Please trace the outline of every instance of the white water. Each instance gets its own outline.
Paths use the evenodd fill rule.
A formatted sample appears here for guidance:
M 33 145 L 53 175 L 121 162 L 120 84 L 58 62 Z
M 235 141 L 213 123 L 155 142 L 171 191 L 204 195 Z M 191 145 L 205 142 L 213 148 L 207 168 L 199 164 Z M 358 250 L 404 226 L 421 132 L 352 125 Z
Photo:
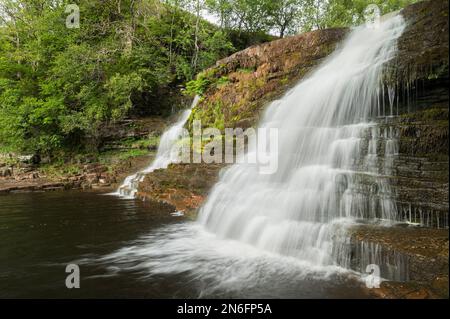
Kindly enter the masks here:
M 228 169 L 214 188 L 200 212 L 200 221 L 206 229 L 222 238 L 232 239 L 252 245 L 264 250 L 307 261 L 315 265 L 331 265 L 337 257 L 333 255 L 333 237 L 336 233 L 336 224 L 338 220 L 371 219 L 396 220 L 396 208 L 389 195 L 389 185 L 384 175 L 387 170 L 384 163 L 389 163 L 395 147 L 391 138 L 386 146 L 389 159 L 380 161 L 376 150 L 382 137 L 376 124 L 368 122 L 372 116 L 392 116 L 389 105 L 385 104 L 379 93 L 383 92 L 382 77 L 383 65 L 395 56 L 397 39 L 405 28 L 402 16 L 396 16 L 381 23 L 378 29 L 360 27 L 353 31 L 340 49 L 336 52 L 312 75 L 301 82 L 280 100 L 269 106 L 260 126 L 279 128 L 279 169 L 274 175 L 260 175 L 255 167 L 245 164 L 237 164 Z M 367 184 L 374 188 L 373 192 L 365 191 Z M 365 140 L 369 140 L 368 145 L 363 144 Z
M 193 101 L 190 109 L 183 111 L 178 120 L 162 135 L 156 156 L 153 162 L 143 170 L 126 178 L 122 184 L 114 194 L 122 196 L 126 198 L 134 198 L 137 191 L 138 185 L 145 177 L 145 175 L 157 169 L 167 168 L 169 164 L 177 162 L 179 158 L 179 154 L 173 151 L 173 147 L 179 139 L 185 124 L 190 115 L 192 110 L 197 104 L 200 98 L 199 96 L 196 96 Z
M 249 287 L 275 286 L 280 282 L 295 284 L 297 278 L 328 278 L 329 274 L 338 272 L 348 265 L 349 252 L 345 245 L 345 227 L 360 220 L 382 219 L 390 222 L 397 219 L 397 209 L 391 199 L 388 178 L 392 158 L 397 150 L 395 134 L 391 136 L 369 119 L 378 116 L 393 116 L 392 103 L 385 104 L 380 97 L 383 65 L 395 55 L 397 39 L 405 27 L 402 16 L 396 16 L 381 22 L 379 29 L 369 29 L 364 26 L 356 28 L 338 50 L 307 78 L 303 80 L 282 98 L 269 106 L 259 126 L 279 128 L 279 170 L 273 175 L 260 175 L 258 168 L 249 164 L 235 164 L 224 172 L 200 211 L 199 222 L 173 224 L 103 258 L 101 262 L 116 263 L 115 271 L 126 269 L 143 271 L 149 276 L 165 274 L 188 274 L 192 278 L 205 284 L 205 288 L 237 292 Z

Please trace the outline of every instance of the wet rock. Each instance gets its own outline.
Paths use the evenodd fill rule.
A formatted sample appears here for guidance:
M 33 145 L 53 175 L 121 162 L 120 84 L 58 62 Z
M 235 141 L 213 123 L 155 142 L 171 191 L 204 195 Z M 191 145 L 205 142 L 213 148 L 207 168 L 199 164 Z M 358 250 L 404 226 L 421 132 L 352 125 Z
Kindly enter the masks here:
M 99 179 L 98 174 L 96 173 L 89 173 L 91 174 L 86 174 L 85 177 L 87 182 L 93 184 L 93 183 L 97 183 Z
M 407 22 L 407 26 L 398 43 L 398 53 L 393 62 L 396 72 L 396 78 L 401 82 L 412 82 L 416 80 L 435 78 L 443 76 L 448 78 L 448 56 L 449 40 L 448 36 L 449 28 L 448 20 L 449 4 L 447 0 L 429 0 L 427 1 L 421 1 L 406 7 L 401 12 Z
M 110 184 L 103 183 L 105 184 L 99 183 L 101 184 L 92 184 L 91 183 L 90 188 L 95 189 L 104 189 L 110 187 Z
M 42 156 L 39 164 L 50 164 L 51 162 L 51 157 L 47 156 L 43 156 L 43 158 Z
M 418 227 L 384 227 L 368 225 L 354 227 L 349 230 L 350 242 L 350 248 L 351 268 L 363 272 L 367 264 L 378 264 L 381 269 L 381 277 L 391 281 L 384 286 L 389 290 L 398 290 L 394 293 L 390 291 L 394 296 L 404 298 L 424 298 L 442 296 L 448 296 L 449 236 L 448 230 L 442 230 Z M 361 251 L 362 243 L 366 243 L 367 249 L 363 252 Z M 398 288 L 407 287 L 407 292 Z M 392 276 L 399 273 L 401 276 Z M 414 289 L 410 289 L 413 285 Z
M 430 104 L 428 109 L 407 113 L 395 118 L 391 118 L 386 125 L 395 128 L 399 133 L 399 152 L 393 162 L 393 173 L 389 180 L 395 198 L 399 220 L 403 220 L 429 227 L 440 228 L 448 228 L 448 211 L 449 207 L 448 198 L 449 194 L 448 119 L 448 108 L 443 108 L 439 105 Z
M 42 188 L 42 190 L 49 191 L 61 191 L 67 189 L 63 186 L 47 186 L 49 187 Z
M 391 299 L 432 299 L 439 298 L 439 295 L 434 294 L 431 290 L 425 288 L 414 284 L 403 283 L 391 282 L 382 282 L 379 288 L 370 290 L 369 294 L 376 298 Z
M 150 145 L 146 148 L 150 151 L 156 151 L 158 148 L 158 146 L 156 145 Z
M 209 189 L 216 183 L 220 169 L 225 165 L 217 164 L 172 164 L 166 169 L 160 169 L 146 175 L 143 182 L 139 184 L 137 197 L 144 200 L 161 201 L 172 206 L 178 211 L 185 211 L 189 216 L 193 216 L 198 208 L 202 204 Z

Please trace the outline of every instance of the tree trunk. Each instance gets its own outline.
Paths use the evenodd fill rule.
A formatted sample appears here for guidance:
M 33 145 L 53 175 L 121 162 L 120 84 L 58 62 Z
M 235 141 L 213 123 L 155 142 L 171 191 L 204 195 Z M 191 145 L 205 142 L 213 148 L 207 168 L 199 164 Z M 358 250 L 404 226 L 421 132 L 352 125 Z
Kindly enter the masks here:
M 280 36 L 278 37 L 283 38 L 284 37 L 285 29 L 286 29 L 285 26 L 282 26 L 280 29 Z
M 199 49 L 198 42 L 199 25 L 200 17 L 200 0 L 197 0 L 196 5 L 196 17 L 195 34 L 195 38 L 194 43 L 195 49 L 192 61 L 192 65 L 194 73 L 196 73 L 197 64 L 198 60 Z

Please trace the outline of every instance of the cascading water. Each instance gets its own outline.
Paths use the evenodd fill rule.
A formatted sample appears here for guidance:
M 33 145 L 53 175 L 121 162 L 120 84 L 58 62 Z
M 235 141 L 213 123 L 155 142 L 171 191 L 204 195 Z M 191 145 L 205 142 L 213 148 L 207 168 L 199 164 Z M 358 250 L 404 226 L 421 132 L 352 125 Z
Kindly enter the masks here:
M 210 296 L 216 293 L 247 296 L 272 291 L 265 296 L 291 296 L 287 287 L 307 286 L 311 279 L 321 282 L 351 267 L 349 241 L 345 226 L 361 220 L 375 220 L 395 221 L 398 216 L 389 185 L 389 173 L 398 148 L 396 134 L 370 119 L 393 116 L 395 96 L 390 91 L 388 104 L 381 98 L 383 66 L 396 54 L 396 43 L 405 26 L 402 16 L 395 16 L 381 22 L 378 28 L 372 29 L 362 26 L 353 30 L 341 47 L 334 53 L 313 73 L 298 84 L 282 98 L 269 106 L 260 127 L 278 128 L 278 170 L 272 175 L 262 175 L 255 164 L 235 164 L 224 171 L 201 209 L 198 222 L 175 223 L 134 241 L 130 245 L 99 259 L 99 263 L 116 264 L 113 271 L 140 270 L 147 276 L 188 276 L 190 282 L 201 284 L 201 296 Z M 379 255 L 367 251 L 373 247 L 369 243 L 357 248 L 362 261 L 371 261 Z M 392 274 L 403 275 L 403 270 L 388 269 Z M 400 259 L 395 256 L 386 260 L 394 265 Z M 257 151 L 250 144 L 249 153 Z M 305 293 L 311 298 L 311 289 Z
M 135 174 L 128 176 L 114 194 L 129 198 L 134 198 L 138 188 L 138 184 L 143 181 L 145 175 L 157 169 L 166 168 L 170 164 L 178 161 L 178 153 L 173 152 L 173 147 L 179 139 L 182 129 L 190 115 L 192 110 L 197 104 L 200 98 L 199 96 L 196 96 L 193 101 L 190 109 L 183 111 L 176 123 L 169 128 L 162 136 L 155 159 L 147 168 Z
M 385 105 L 380 93 L 383 89 L 382 77 L 383 65 L 394 57 L 396 50 L 396 43 L 404 28 L 404 21 L 400 15 L 381 22 L 379 28 L 360 27 L 352 32 L 339 51 L 335 53 L 312 75 L 301 82 L 280 100 L 270 105 L 260 126 L 279 129 L 279 169 L 274 175 L 261 175 L 255 167 L 248 164 L 237 164 L 228 169 L 214 188 L 200 212 L 200 221 L 207 229 L 223 238 L 233 239 L 250 244 L 264 250 L 305 260 L 317 265 L 330 265 L 337 259 L 333 254 L 333 237 L 336 233 L 336 224 L 343 220 L 379 218 L 385 220 L 396 220 L 396 208 L 390 196 L 385 167 L 380 162 L 389 163 L 396 149 L 393 139 L 388 139 L 386 148 L 388 159 L 380 161 L 377 149 L 382 136 L 377 125 L 369 120 L 377 116 L 392 116 L 393 108 Z M 363 142 L 368 139 L 368 146 Z

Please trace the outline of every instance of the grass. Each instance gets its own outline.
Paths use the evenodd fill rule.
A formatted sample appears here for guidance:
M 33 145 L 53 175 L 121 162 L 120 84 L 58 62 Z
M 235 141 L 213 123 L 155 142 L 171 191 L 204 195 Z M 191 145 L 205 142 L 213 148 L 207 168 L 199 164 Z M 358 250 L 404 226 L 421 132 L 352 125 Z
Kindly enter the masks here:
M 124 160 L 135 157 L 147 155 L 149 154 L 149 150 L 133 149 L 131 150 L 130 150 L 123 152 L 119 155 L 119 159 Z
M 130 138 L 120 141 L 119 145 L 124 147 L 141 149 L 146 148 L 156 147 L 159 145 L 160 137 L 158 136 L 149 136 L 151 137 L 140 139 Z
M 126 150 L 114 150 L 103 152 L 99 155 L 99 157 L 98 162 L 104 165 L 108 165 L 127 160 L 134 157 L 143 156 L 150 154 L 150 151 L 146 149 L 130 149 Z
M 157 149 L 160 141 L 160 136 L 149 136 L 151 137 L 141 139 L 137 139 L 131 138 L 122 140 L 119 144 L 119 149 L 117 149 L 101 152 L 99 155 L 99 162 L 103 164 L 109 164 L 118 160 L 126 160 L 133 157 L 144 156 L 150 154 L 150 149 Z
M 228 84 L 230 80 L 229 79 L 227 76 L 223 76 L 219 78 L 216 83 L 216 87 L 219 88 L 223 86 Z
M 238 67 L 237 72 L 244 73 L 248 74 L 251 73 L 255 72 L 256 69 L 254 67 L 252 68 L 239 68 Z
M 47 177 L 54 178 L 71 175 L 77 175 L 82 173 L 82 169 L 79 165 L 73 164 L 67 164 L 58 163 L 54 164 L 49 164 L 41 165 L 39 170 L 44 173 Z

